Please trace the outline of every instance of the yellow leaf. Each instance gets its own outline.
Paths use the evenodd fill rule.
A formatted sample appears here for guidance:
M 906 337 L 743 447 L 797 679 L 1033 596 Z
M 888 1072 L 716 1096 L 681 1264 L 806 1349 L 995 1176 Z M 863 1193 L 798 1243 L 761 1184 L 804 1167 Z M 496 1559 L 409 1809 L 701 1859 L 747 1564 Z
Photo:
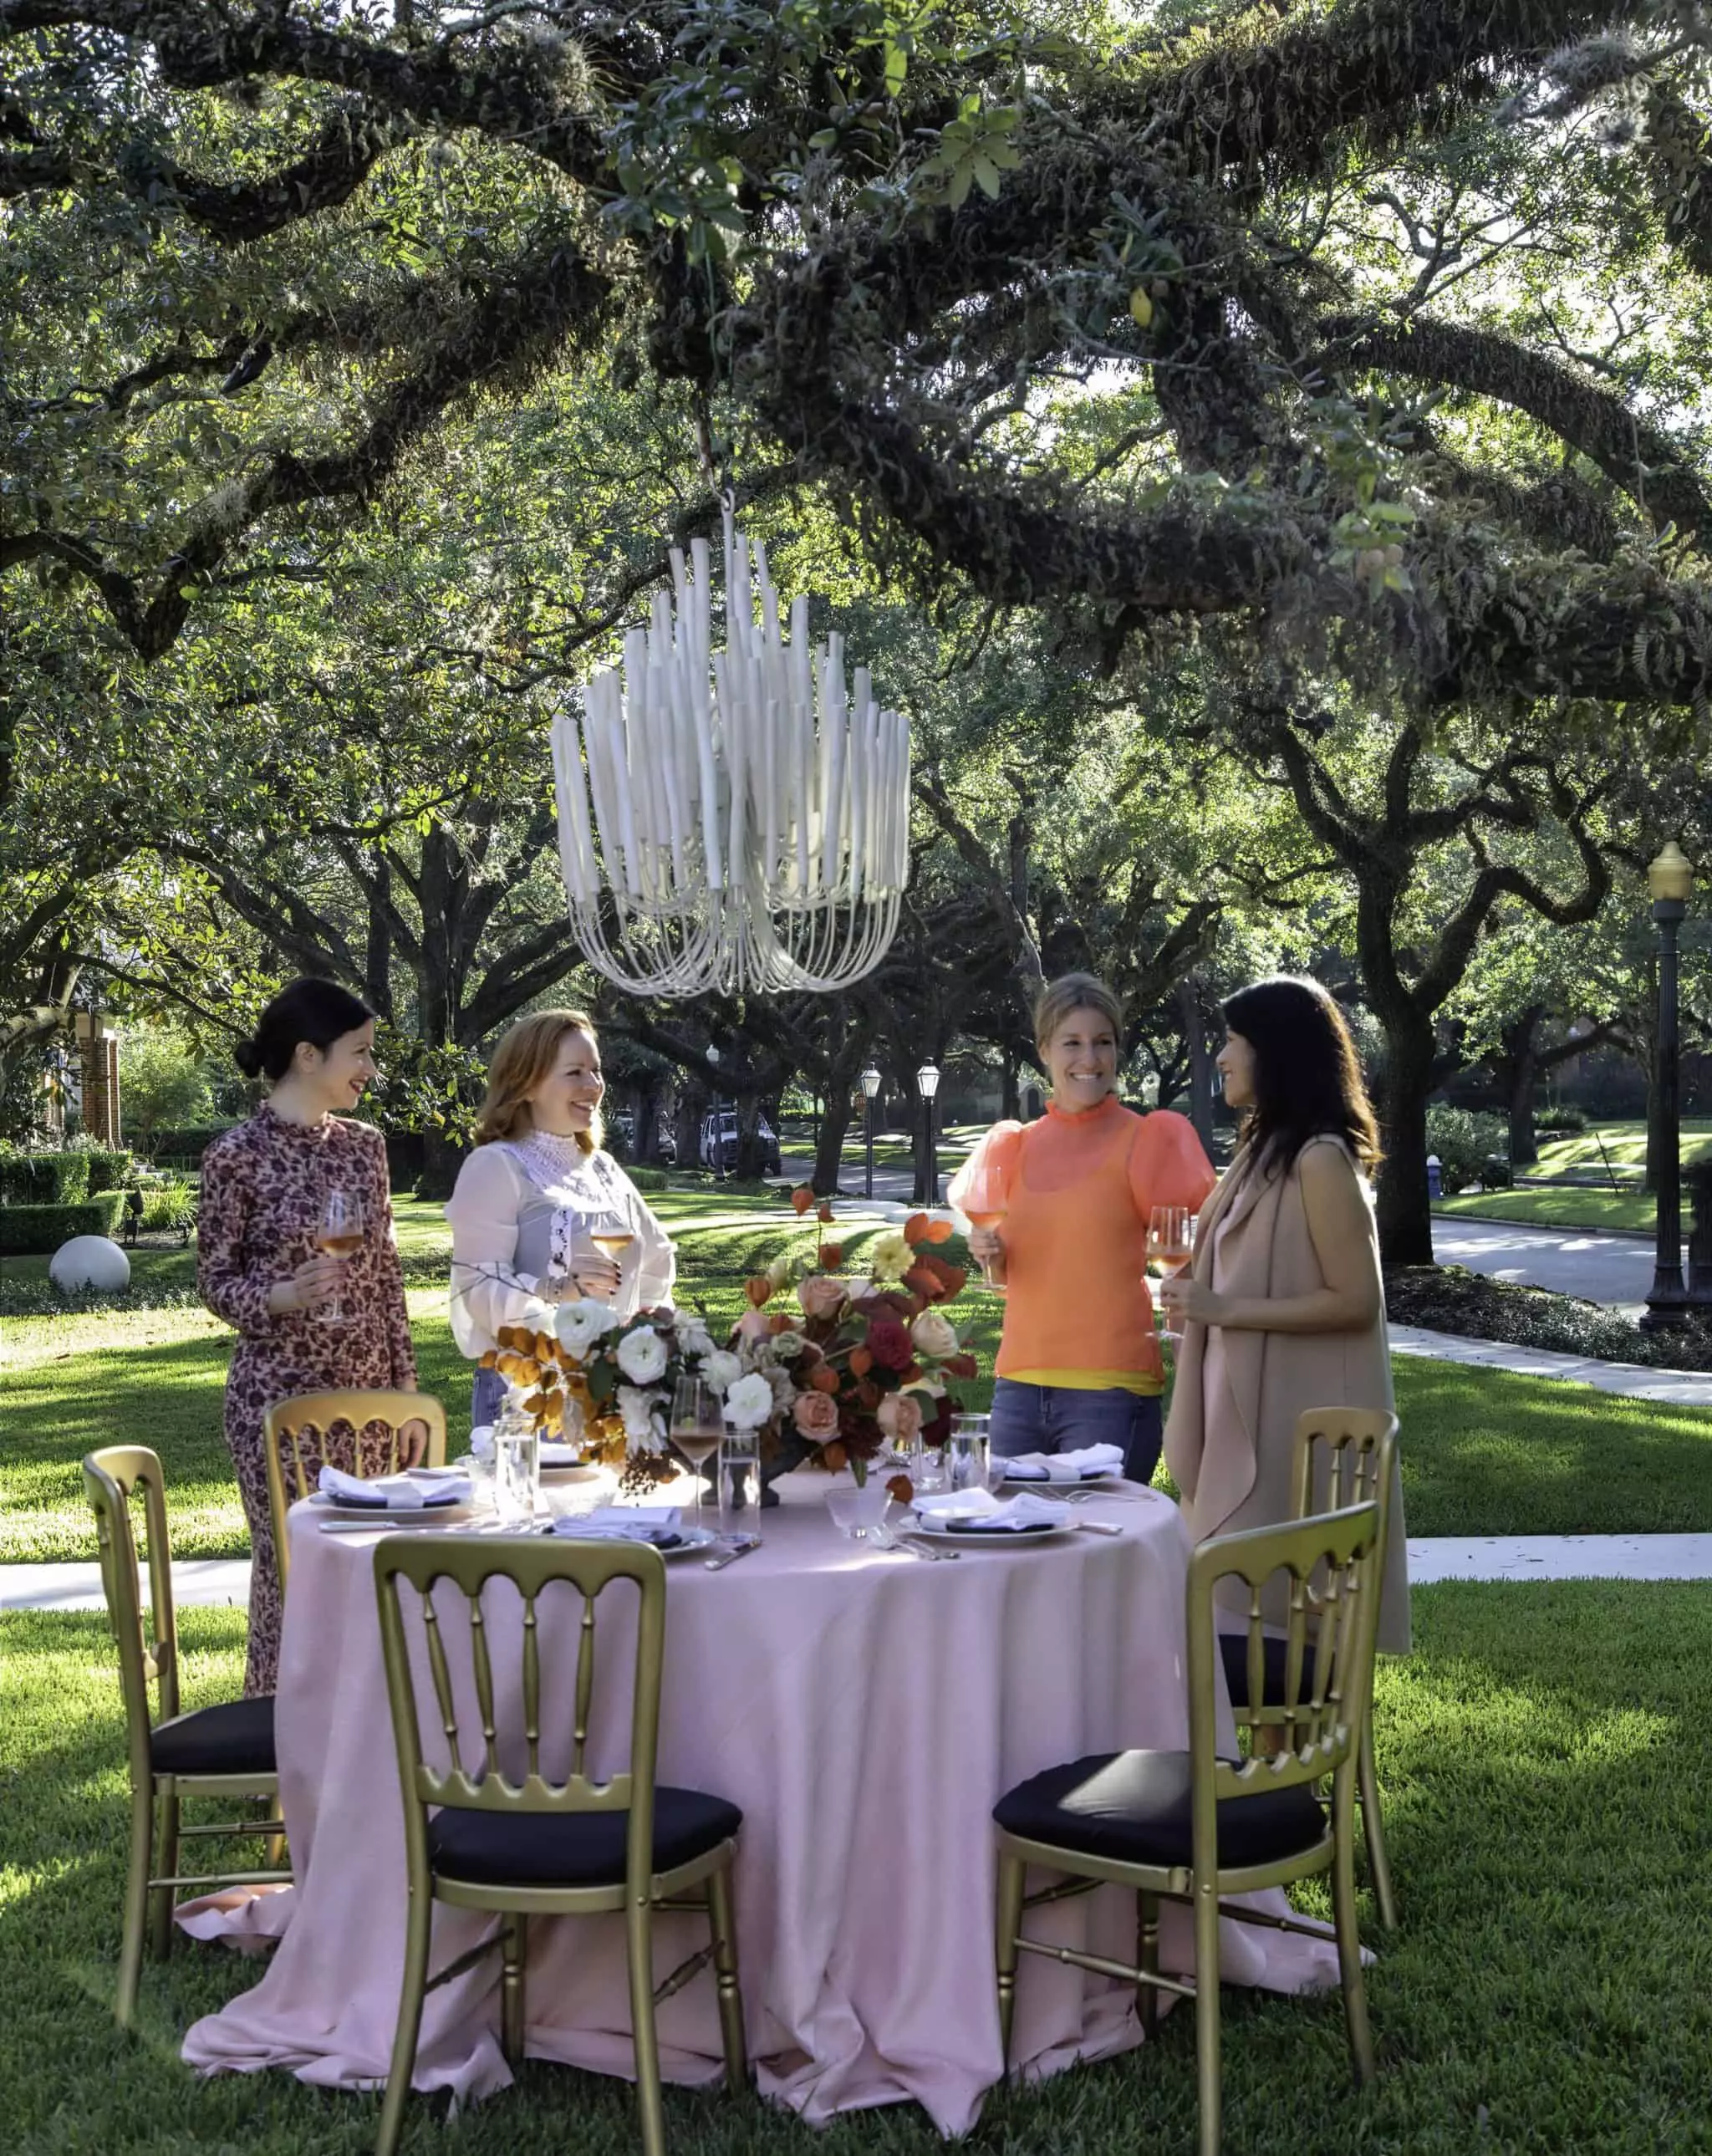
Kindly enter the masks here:
M 1151 323 L 1154 310 L 1153 302 L 1145 288 L 1138 286 L 1131 293 L 1130 299 L 1130 310 L 1135 323 L 1145 330 Z

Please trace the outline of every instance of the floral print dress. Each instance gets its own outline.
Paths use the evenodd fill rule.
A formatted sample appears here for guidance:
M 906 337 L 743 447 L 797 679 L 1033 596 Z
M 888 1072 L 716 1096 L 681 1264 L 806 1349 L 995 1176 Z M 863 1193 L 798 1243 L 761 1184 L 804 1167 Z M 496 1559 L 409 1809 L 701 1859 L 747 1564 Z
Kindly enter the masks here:
M 398 1255 L 393 1239 L 384 1141 L 372 1127 L 329 1116 L 310 1127 L 289 1122 L 265 1105 L 251 1120 L 218 1138 L 203 1153 L 198 1217 L 198 1286 L 204 1301 L 238 1332 L 225 1394 L 224 1435 L 233 1460 L 251 1537 L 252 1572 L 245 1694 L 270 1693 L 276 1682 L 281 1614 L 278 1568 L 269 1516 L 261 1423 L 266 1409 L 278 1400 L 325 1389 L 374 1388 L 415 1390 L 416 1373 Z M 361 1195 L 366 1217 L 364 1245 L 346 1262 L 339 1296 L 346 1322 L 328 1322 L 324 1309 L 270 1314 L 269 1291 L 316 1253 L 315 1240 L 328 1190 L 336 1187 Z

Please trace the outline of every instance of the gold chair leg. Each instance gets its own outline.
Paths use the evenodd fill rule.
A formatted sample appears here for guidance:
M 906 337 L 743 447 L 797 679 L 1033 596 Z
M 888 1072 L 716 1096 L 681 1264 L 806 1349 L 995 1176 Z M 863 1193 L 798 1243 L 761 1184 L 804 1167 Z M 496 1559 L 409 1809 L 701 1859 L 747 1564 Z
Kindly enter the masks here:
M 115 2011 L 119 2025 L 128 2028 L 134 2021 L 147 1922 L 154 1834 L 154 1796 L 151 1786 L 147 1783 L 133 1790 L 131 1843 L 123 1907 L 122 1933 Z
M 1194 1903 L 1197 2077 L 1199 2111 L 1199 2148 L 1202 2156 L 1219 2156 L 1222 2128 L 1219 1919 L 1216 1881 L 1197 1881 Z
M 1334 1797 L 1333 1814 L 1335 1851 L 1332 1871 L 1334 1917 L 1348 2038 L 1357 2081 L 1365 2087 L 1375 2079 L 1376 2066 L 1366 2006 L 1357 1920 L 1354 1858 L 1353 1789 L 1347 1780 L 1340 1780 Z
M 1021 1861 L 1009 1853 L 1001 1853 L 998 1864 L 996 1918 L 996 1959 L 1002 2070 L 1008 2073 L 1013 2028 L 1017 1974 L 1020 1955 L 1017 1940 L 1022 1919 L 1027 1869 Z
M 1364 1723 L 1358 1754 L 1357 1780 L 1369 1868 L 1381 1922 L 1386 1930 L 1397 1929 L 1397 1906 L 1384 1837 L 1370 1712 Z
M 181 1803 L 172 1779 L 164 1778 L 159 1784 L 160 1811 L 156 1846 L 156 1866 L 160 1875 L 171 1877 L 179 1871 Z M 165 1961 L 169 1956 L 172 1941 L 172 1916 L 177 1891 L 168 1886 L 151 1890 L 151 1944 L 154 1958 Z
M 411 1893 L 408 1908 L 402 1989 L 393 2046 L 376 2143 L 376 2156 L 393 2156 L 401 2131 L 404 2106 L 409 2096 L 427 1984 L 432 1931 L 433 1902 L 431 1892 Z
M 664 2156 L 664 2114 L 654 1998 L 652 1906 L 646 1899 L 632 1902 L 626 1912 L 627 1951 L 643 2156 Z
M 746 2085 L 748 2075 L 746 2035 L 739 1977 L 732 1892 L 732 1873 L 729 1861 L 711 1875 L 708 1882 L 708 1905 L 714 1949 L 717 1998 L 728 2087 L 733 2093 L 741 2092 Z
M 526 1913 L 518 1912 L 504 1920 L 501 1933 L 502 1977 L 502 2048 L 508 2064 L 515 2068 L 521 2064 L 525 2055 L 526 2020 L 526 1963 L 529 1921 Z
M 1136 1895 L 1137 1913 L 1137 1968 L 1146 1974 L 1156 1975 L 1160 1969 L 1160 1905 L 1157 1897 L 1138 1889 Z M 1160 1991 L 1155 1984 L 1142 1982 L 1135 1986 L 1137 2015 L 1145 2035 L 1150 2038 L 1156 2033 L 1159 2020 Z

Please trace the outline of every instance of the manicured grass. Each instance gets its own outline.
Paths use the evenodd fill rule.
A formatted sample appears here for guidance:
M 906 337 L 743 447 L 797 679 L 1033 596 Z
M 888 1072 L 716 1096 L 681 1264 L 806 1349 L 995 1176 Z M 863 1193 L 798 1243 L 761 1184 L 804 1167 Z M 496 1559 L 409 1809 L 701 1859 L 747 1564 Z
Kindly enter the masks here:
M 1626 1120 L 1590 1125 L 1585 1132 L 1542 1139 L 1540 1147 L 1539 1173 L 1552 1173 L 1572 1171 L 1604 1171 L 1607 1158 L 1621 1172 L 1626 1168 L 1638 1173 L 1645 1166 L 1647 1132 L 1643 1120 Z M 1712 1152 L 1712 1118 L 1685 1118 L 1681 1125 L 1684 1163 Z
M 1712 1725 L 1704 1712 L 1704 1672 L 1712 1652 L 1712 1600 L 1696 1587 L 1607 1583 L 1511 1587 L 1451 1585 L 1417 1591 L 1415 1656 L 1381 1669 L 1377 1750 L 1404 1926 L 1394 1938 L 1368 1930 L 1378 1956 L 1367 1977 L 1381 2078 L 1366 2095 L 1349 2085 L 1337 1994 L 1289 1999 L 1228 1990 L 1224 2003 L 1225 2148 L 1234 2156 L 1310 2148 L 1326 2156 L 1467 2156 L 1471 2150 L 1634 2156 L 1706 2146 L 1712 2014 L 1712 1870 L 1704 1864 L 1704 1792 L 1712 1774 Z M 110 2018 L 125 1834 L 121 1736 L 110 1650 L 100 1618 L 15 1615 L 0 1620 L 7 1711 L 0 1717 L 0 2143 L 25 2156 L 201 2149 L 234 2156 L 359 2156 L 372 2144 L 377 2098 L 308 2088 L 284 2073 L 196 2080 L 177 2057 L 185 2027 L 254 1983 L 258 1967 L 222 1949 L 179 1944 L 167 1964 L 146 1964 L 140 2032 L 126 2038 Z M 992 2099 L 967 2145 L 982 2156 L 1122 2156 L 1190 2149 L 1195 2115 L 1192 2018 L 1174 2012 L 1155 2046 Z M 635 2146 L 631 2092 L 623 2082 L 533 2064 L 515 2088 L 449 2123 L 442 2101 L 411 2103 L 403 2146 L 415 2156 L 603 2156 Z M 667 2130 L 676 2156 L 930 2156 L 942 2146 L 921 2113 L 901 2106 L 852 2116 L 818 2133 L 753 2099 L 669 2091 Z M 181 1629 L 192 1702 L 232 1693 L 241 1674 L 241 1616 L 192 1610 Z
M 1615 1230 L 1651 1235 L 1655 1224 L 1655 1200 L 1637 1189 L 1617 1193 L 1592 1187 L 1525 1187 L 1452 1197 L 1434 1208 L 1435 1214 L 1444 1218 L 1471 1217 L 1520 1224 L 1594 1232 Z

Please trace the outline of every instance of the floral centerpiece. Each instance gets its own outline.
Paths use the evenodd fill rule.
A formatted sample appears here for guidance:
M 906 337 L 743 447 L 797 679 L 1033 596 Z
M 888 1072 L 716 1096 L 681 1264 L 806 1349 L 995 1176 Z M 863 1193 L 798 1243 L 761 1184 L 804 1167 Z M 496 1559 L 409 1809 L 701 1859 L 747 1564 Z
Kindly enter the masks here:
M 976 1376 L 976 1362 L 944 1306 L 962 1291 L 966 1275 L 933 1254 L 951 1229 L 920 1213 L 868 1247 L 864 1278 L 842 1276 L 843 1249 L 818 1239 L 812 1258 L 786 1253 L 746 1284 L 749 1308 L 723 1345 L 715 1341 L 703 1316 L 662 1307 L 621 1321 L 601 1301 L 536 1302 L 480 1361 L 508 1379 L 511 1399 L 546 1436 L 579 1437 L 588 1456 L 623 1465 L 627 1487 L 646 1487 L 676 1471 L 668 1430 L 674 1389 L 684 1376 L 701 1378 L 720 1398 L 728 1420 L 761 1433 L 765 1476 L 812 1460 L 834 1472 L 848 1465 L 859 1484 L 886 1448 L 944 1441 L 961 1403 L 953 1386 Z M 769 1305 L 794 1286 L 795 1311 L 769 1310 Z M 813 1204 L 812 1194 L 798 1191 L 792 1200 L 800 1214 Z

